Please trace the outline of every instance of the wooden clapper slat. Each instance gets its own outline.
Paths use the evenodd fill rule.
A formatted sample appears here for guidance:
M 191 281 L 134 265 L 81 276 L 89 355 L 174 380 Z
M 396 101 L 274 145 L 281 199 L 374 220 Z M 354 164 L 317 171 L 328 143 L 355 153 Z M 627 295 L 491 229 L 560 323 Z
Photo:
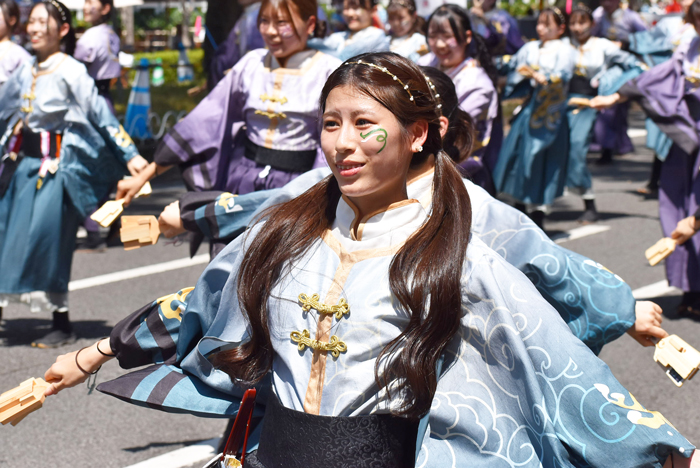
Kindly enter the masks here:
M 675 249 L 677 245 L 676 241 L 667 237 L 663 238 L 651 247 L 645 251 L 645 255 L 651 266 L 655 266 L 670 255 Z
M 108 227 L 120 216 L 124 209 L 123 205 L 124 203 L 124 199 L 112 200 L 108 201 L 91 215 L 90 218 L 97 222 L 101 227 Z M 146 197 L 152 194 L 152 188 L 149 182 L 145 184 L 133 198 Z
M 4 425 L 9 423 L 15 426 L 29 414 L 41 408 L 45 399 L 44 394 L 49 384 L 41 378 L 33 378 L 22 382 L 19 386 L 0 395 L 0 422 Z
M 122 225 L 120 231 L 120 236 L 121 240 L 124 245 L 125 250 L 133 250 L 144 246 L 156 244 L 160 233 L 158 220 L 153 216 L 122 216 Z

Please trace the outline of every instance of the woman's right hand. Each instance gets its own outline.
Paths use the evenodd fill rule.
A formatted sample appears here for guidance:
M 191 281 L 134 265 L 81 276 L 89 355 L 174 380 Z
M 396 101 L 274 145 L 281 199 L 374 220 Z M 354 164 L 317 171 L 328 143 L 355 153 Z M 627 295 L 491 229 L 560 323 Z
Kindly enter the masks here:
M 161 233 L 167 238 L 172 238 L 186 231 L 183 225 L 180 213 L 179 201 L 175 201 L 166 206 L 165 208 L 158 218 L 159 226 Z
M 678 245 L 682 245 L 696 233 L 700 227 L 698 220 L 694 216 L 690 216 L 679 221 L 675 229 L 671 234 L 670 237 L 676 241 Z
M 610 107 L 620 101 L 621 95 L 615 92 L 614 94 L 606 96 L 596 96 L 590 99 L 590 107 L 599 110 L 604 109 Z
M 76 363 L 76 356 L 79 352 L 78 362 L 83 369 L 88 372 L 93 372 L 103 364 L 111 359 L 111 357 L 104 356 L 96 350 L 97 343 L 83 349 L 58 356 L 55 363 L 45 372 L 44 379 L 50 384 L 45 392 L 45 396 L 55 395 L 63 389 L 73 387 L 86 381 L 89 375 L 79 369 Z M 104 340 L 108 343 L 102 345 L 101 349 L 105 349 L 109 346 L 108 340 Z
M 128 206 L 136 194 L 138 193 L 148 180 L 139 175 L 138 176 L 127 179 L 120 180 L 117 185 L 117 189 L 116 200 L 124 199 L 124 207 Z

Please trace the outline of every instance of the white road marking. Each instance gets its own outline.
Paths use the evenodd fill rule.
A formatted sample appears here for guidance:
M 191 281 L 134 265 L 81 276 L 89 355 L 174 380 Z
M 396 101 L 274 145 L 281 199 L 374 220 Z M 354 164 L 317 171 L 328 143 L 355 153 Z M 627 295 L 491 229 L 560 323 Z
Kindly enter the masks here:
M 569 231 L 552 236 L 551 239 L 557 244 L 597 234 L 610 230 L 610 226 L 593 224 L 575 228 Z
M 208 263 L 209 259 L 209 254 L 204 254 L 189 258 L 185 258 L 137 268 L 115 272 L 83 279 L 71 281 L 68 286 L 69 292 L 112 283 L 165 272 Z
M 647 130 L 645 129 L 638 129 L 634 128 L 636 129 L 628 129 L 627 134 L 630 138 L 642 137 L 646 137 L 647 135 Z
M 645 299 L 654 298 L 667 295 L 674 292 L 681 291 L 677 288 L 669 286 L 669 285 L 667 280 L 663 280 L 634 290 L 632 292 L 635 299 Z
M 172 451 L 156 457 L 131 465 L 125 468 L 160 468 L 164 467 L 173 468 L 180 468 L 211 459 L 216 455 L 216 449 L 219 443 L 220 438 L 214 438 Z

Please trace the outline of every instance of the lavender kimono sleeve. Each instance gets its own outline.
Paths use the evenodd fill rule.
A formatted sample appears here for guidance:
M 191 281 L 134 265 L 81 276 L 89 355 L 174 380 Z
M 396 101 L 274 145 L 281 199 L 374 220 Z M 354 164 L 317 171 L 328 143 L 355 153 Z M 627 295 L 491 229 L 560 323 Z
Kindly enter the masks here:
M 697 94 L 685 95 L 685 79 L 682 69 L 682 63 L 683 53 L 677 52 L 671 59 L 650 69 L 620 88 L 619 93 L 623 96 L 633 99 L 638 99 L 647 116 L 676 144 L 687 154 L 695 154 L 699 146 L 698 137 L 691 107 L 700 106 Z
M 187 185 L 191 188 L 202 187 L 206 190 L 217 186 L 217 176 L 225 176 L 225 170 L 219 171 L 220 167 L 228 167 L 233 151 L 233 140 L 244 120 L 243 110 L 245 98 L 243 83 L 245 71 L 251 62 L 261 60 L 257 50 L 246 55 L 217 85 L 205 99 L 183 119 L 174 126 L 161 142 L 154 156 L 154 161 L 161 166 L 180 165 Z

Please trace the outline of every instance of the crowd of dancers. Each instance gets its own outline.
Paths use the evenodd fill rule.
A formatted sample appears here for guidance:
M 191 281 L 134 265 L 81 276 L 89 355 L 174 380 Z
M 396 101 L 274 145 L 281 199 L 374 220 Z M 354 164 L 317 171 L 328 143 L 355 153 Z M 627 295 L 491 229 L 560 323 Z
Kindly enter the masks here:
M 54 314 L 52 331 L 32 344 L 45 349 L 76 341 L 68 315 L 68 284 L 77 228 L 114 188 L 127 205 L 146 182 L 177 165 L 189 191 L 164 209 L 158 221 L 166 237 L 191 232 L 193 251 L 208 238 L 212 260 L 196 284 L 155 300 L 117 323 L 109 338 L 59 358 L 46 374 L 48 396 L 82 382 L 113 357 L 124 368 L 151 366 L 101 384 L 98 390 L 142 406 L 201 415 L 234 416 L 244 389 L 255 386 L 263 422 L 252 431 L 245 467 L 373 466 L 698 466 L 693 447 L 661 414 L 644 409 L 596 356 L 604 345 L 627 333 L 645 347 L 666 336 L 657 304 L 635 301 L 628 285 L 601 264 L 554 244 L 541 229 L 551 205 L 567 188 L 584 199 L 583 223 L 598 220 L 586 159 L 591 143 L 601 146 L 601 165 L 630 148 L 626 120 L 630 101 L 637 100 L 648 117 L 648 144 L 656 153 L 649 190 L 658 182 L 663 232 L 683 243 L 667 261 L 669 283 L 684 290 L 682 313 L 700 315 L 700 241 L 696 241 L 698 122 L 700 1 L 683 3 L 684 14 L 666 17 L 649 30 L 636 13 L 608 0 L 593 12 L 582 4 L 542 8 L 537 18 L 537 40 L 524 42 L 515 19 L 486 0 L 469 9 L 442 4 L 424 19 L 413 0 L 392 0 L 385 6 L 369 0 L 345 0 L 340 10 L 344 31 L 329 30 L 340 22 L 311 0 L 265 0 L 249 4 L 210 65 L 211 93 L 164 137 L 149 165 L 113 114 L 108 82 L 118 75 L 118 39 L 107 23 L 113 8 L 111 0 L 86 0 L 85 17 L 94 25 L 76 43 L 70 11 L 57 0 L 40 1 L 31 10 L 26 27 L 34 56 L 9 40 L 20 19 L 13 0 L 0 0 L 0 146 L 0 312 L 10 299 L 28 303 L 33 310 Z M 504 119 L 501 100 L 522 99 L 509 122 Z

